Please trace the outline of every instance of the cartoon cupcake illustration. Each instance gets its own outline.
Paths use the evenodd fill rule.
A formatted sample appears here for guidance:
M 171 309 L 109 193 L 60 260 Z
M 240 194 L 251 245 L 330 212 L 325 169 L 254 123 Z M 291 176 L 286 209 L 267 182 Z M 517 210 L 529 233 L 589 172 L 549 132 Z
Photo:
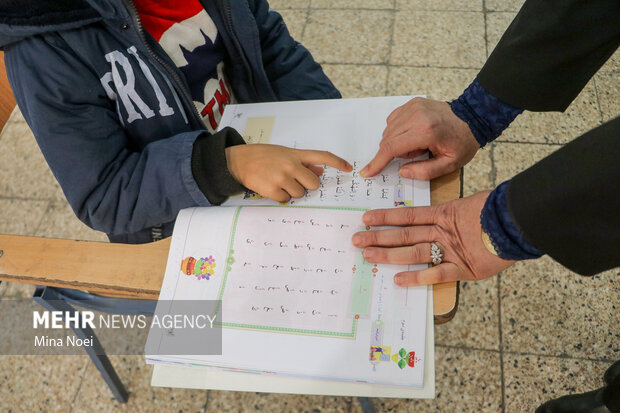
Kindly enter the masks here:
M 193 275 L 196 276 L 198 280 L 204 279 L 209 280 L 211 275 L 213 275 L 215 270 L 216 265 L 215 260 L 212 256 L 204 257 L 197 259 L 191 256 L 186 258 L 182 261 L 181 268 L 182 272 L 189 276 Z

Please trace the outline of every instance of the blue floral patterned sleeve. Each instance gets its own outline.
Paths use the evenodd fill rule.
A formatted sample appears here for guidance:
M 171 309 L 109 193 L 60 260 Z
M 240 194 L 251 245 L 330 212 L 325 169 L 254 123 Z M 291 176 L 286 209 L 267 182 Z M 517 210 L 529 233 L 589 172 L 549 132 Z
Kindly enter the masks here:
M 449 102 L 452 111 L 461 119 L 468 124 L 475 138 L 481 147 L 497 138 L 523 110 L 512 106 L 503 102 L 485 90 L 480 83 L 475 79 L 467 88 L 459 98 Z
M 513 222 L 509 213 L 506 200 L 506 192 L 510 181 L 506 181 L 501 184 L 489 195 L 481 213 L 481 224 L 482 228 L 489 236 L 493 245 L 501 258 L 512 260 L 521 260 L 538 258 L 544 254 L 526 241 Z
M 497 138 L 523 110 L 512 106 L 503 102 L 484 89 L 477 80 L 474 80 L 458 99 L 448 102 L 454 114 L 467 123 L 475 138 L 481 147 Z M 514 224 L 507 207 L 506 192 L 510 181 L 506 181 L 497 187 L 489 196 L 481 213 L 481 227 L 487 233 L 500 257 L 505 259 L 516 260 L 539 258 L 543 253 L 527 242 Z

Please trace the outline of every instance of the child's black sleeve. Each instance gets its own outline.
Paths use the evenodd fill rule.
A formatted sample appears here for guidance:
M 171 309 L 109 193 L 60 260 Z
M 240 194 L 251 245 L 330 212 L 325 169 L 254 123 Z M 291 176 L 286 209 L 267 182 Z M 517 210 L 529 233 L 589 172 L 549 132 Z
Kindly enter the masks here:
M 227 163 L 225 153 L 227 147 L 243 144 L 246 144 L 241 136 L 235 129 L 227 127 L 213 135 L 209 135 L 205 133 L 198 137 L 194 143 L 191 161 L 192 173 L 197 185 L 207 198 L 211 204 L 218 205 L 225 201 L 228 196 L 241 192 L 245 189 L 230 173 L 227 167 Z

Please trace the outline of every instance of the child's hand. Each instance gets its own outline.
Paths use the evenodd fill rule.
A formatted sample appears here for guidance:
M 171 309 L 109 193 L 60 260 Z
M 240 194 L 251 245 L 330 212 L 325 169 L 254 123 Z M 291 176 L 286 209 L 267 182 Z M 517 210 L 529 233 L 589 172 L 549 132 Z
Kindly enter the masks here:
M 325 165 L 333 167 L 345 172 L 352 172 L 352 166 L 345 160 L 327 151 L 301 150 L 276 145 L 260 144 L 252 144 L 250 145 L 237 145 L 226 148 L 226 156 L 228 169 L 235 179 L 248 188 L 263 196 L 279 202 L 287 202 L 292 197 L 298 198 L 304 196 L 306 189 L 314 190 L 318 188 L 320 182 L 318 177 L 323 173 L 323 168 L 314 165 Z

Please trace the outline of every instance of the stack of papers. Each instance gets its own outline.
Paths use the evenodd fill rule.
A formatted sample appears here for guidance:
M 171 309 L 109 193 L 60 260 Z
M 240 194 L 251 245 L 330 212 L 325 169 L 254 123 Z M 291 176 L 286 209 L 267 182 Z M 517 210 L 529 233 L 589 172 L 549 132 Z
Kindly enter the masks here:
M 430 205 L 429 182 L 403 179 L 396 173 L 407 160 L 396 159 L 378 175 L 365 179 L 358 172 L 376 154 L 388 114 L 412 97 L 376 98 L 235 105 L 226 108 L 221 125 L 236 128 L 249 143 L 269 143 L 304 149 L 328 150 L 349 161 L 355 169 L 349 174 L 326 167 L 319 189 L 284 205 L 262 198 L 250 191 L 230 199 L 222 207 L 194 208 L 182 211 L 177 219 L 156 314 L 169 314 L 177 302 L 189 300 L 218 300 L 211 310 L 215 326 L 221 329 L 221 354 L 170 354 L 175 344 L 190 339 L 179 331 L 151 330 L 147 346 L 147 363 L 195 366 L 230 371 L 348 382 L 362 382 L 401 387 L 422 388 L 425 384 L 425 365 L 435 361 L 426 359 L 427 317 L 427 287 L 402 288 L 393 284 L 393 275 L 409 267 L 400 265 L 371 264 L 365 261 L 360 250 L 351 244 L 353 233 L 368 230 L 360 219 L 367 209 Z

